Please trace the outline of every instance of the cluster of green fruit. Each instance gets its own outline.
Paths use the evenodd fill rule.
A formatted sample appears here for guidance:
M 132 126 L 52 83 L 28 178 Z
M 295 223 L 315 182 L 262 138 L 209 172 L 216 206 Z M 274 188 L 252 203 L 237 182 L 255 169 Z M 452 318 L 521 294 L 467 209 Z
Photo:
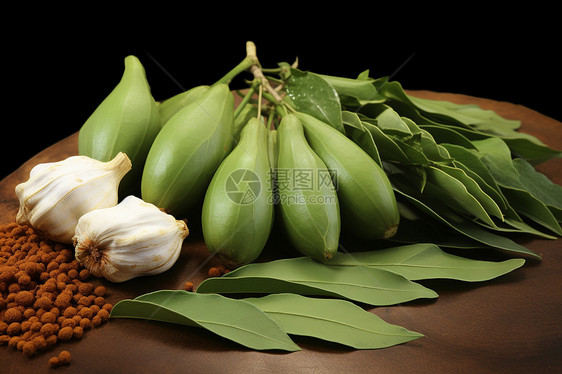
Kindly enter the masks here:
M 206 246 L 232 269 L 253 262 L 262 252 L 275 223 L 295 249 L 306 256 L 328 264 L 341 247 L 341 233 L 348 232 L 354 237 L 397 243 L 430 243 L 449 248 L 493 248 L 519 255 L 539 256 L 507 236 L 514 234 L 530 234 L 538 237 L 554 239 L 562 235 L 562 188 L 535 170 L 534 165 L 562 155 L 534 137 L 519 130 L 520 121 L 508 119 L 474 105 L 463 105 L 411 96 L 396 82 L 384 77 L 372 79 L 367 71 L 354 78 L 331 76 L 302 71 L 292 65 L 281 63 L 274 69 L 264 69 L 257 58 L 254 43 L 248 42 L 246 58 L 216 82 L 191 88 L 160 102 L 154 100 L 142 65 L 135 56 L 127 56 L 122 80 L 82 127 L 79 136 L 79 153 L 103 161 L 111 160 L 119 151 L 128 154 L 134 167 L 121 182 L 122 195 L 134 194 L 179 218 L 199 215 Z M 232 79 L 244 72 L 253 76 L 246 90 L 231 90 Z M 241 95 L 237 105 L 235 95 Z
M 100 160 L 109 160 L 118 152 L 123 152 L 131 159 L 133 168 L 120 184 L 120 195 L 134 194 L 179 218 L 201 211 L 201 224 L 206 246 L 232 269 L 254 261 L 261 253 L 277 220 L 290 242 L 304 255 L 323 262 L 329 260 L 338 250 L 342 227 L 364 238 L 377 239 L 389 238 L 396 233 L 400 218 L 393 189 L 383 169 L 358 145 L 338 129 L 313 115 L 299 110 L 285 100 L 280 101 L 268 96 L 257 58 L 250 52 L 245 60 L 224 78 L 210 85 L 195 87 L 161 102 L 156 102 L 152 96 L 143 66 L 136 56 L 128 56 L 125 60 L 125 70 L 121 81 L 84 124 L 79 133 L 79 153 Z M 239 106 L 235 106 L 234 95 L 229 85 L 232 76 L 244 71 L 253 71 L 256 78 Z M 302 178 L 299 186 L 288 182 L 297 180 L 300 174 Z M 264 98 L 269 98 L 268 105 L 262 103 Z

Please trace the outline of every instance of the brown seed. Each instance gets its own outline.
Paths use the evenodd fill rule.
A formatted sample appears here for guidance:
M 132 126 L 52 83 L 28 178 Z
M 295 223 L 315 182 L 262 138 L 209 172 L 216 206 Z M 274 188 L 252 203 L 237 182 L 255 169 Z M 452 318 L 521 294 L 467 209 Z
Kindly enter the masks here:
M 82 338 L 83 334 L 83 328 L 79 326 L 75 326 L 73 330 L 73 338 L 79 339 Z
M 193 283 L 188 281 L 184 284 L 183 289 L 187 291 L 193 291 L 193 287 L 194 287 Z
M 30 327 L 30 331 L 35 332 L 39 332 L 41 329 L 43 325 L 41 322 L 37 321 L 38 322 L 33 322 Z
M 31 308 L 29 308 L 24 311 L 23 316 L 26 319 L 28 319 L 36 314 L 35 309 Z
M 103 286 L 99 286 L 95 288 L 93 292 L 94 294 L 95 295 L 99 297 L 105 296 L 105 295 L 107 291 L 105 287 Z
M 55 345 L 58 339 L 57 335 L 54 335 L 54 334 L 47 337 L 46 338 L 47 346 L 51 346 Z
M 58 366 L 59 366 L 59 361 L 58 357 L 54 356 L 49 359 L 48 363 L 50 367 L 54 368 Z
M 70 318 L 76 315 L 77 313 L 77 311 L 75 307 L 70 306 L 65 309 L 64 308 L 63 315 L 64 317 L 69 318 Z
M 93 326 L 90 319 L 86 318 L 82 318 L 79 322 L 79 326 L 83 328 L 83 329 L 87 329 Z
M 55 333 L 55 329 L 54 325 L 50 323 L 46 323 L 41 327 L 40 332 L 43 336 L 48 337 L 54 334 Z
M 23 339 L 19 336 L 13 336 L 9 339 L 8 344 L 8 346 L 15 349 L 17 348 L 17 345 L 20 340 L 22 340 Z
M 25 344 L 27 340 L 23 338 L 19 341 L 18 342 L 16 348 L 17 350 L 22 351 L 23 349 L 23 345 Z
M 28 341 L 24 343 L 22 347 L 22 352 L 27 356 L 31 356 L 36 353 L 36 347 L 33 341 Z
M 17 335 L 21 333 L 21 324 L 18 322 L 11 322 L 13 323 L 9 324 L 6 331 L 8 335 L 12 336 Z
M 72 338 L 73 332 L 73 328 L 68 326 L 60 329 L 58 333 L 58 339 L 64 341 L 70 340 Z
M 85 318 L 92 319 L 93 315 L 93 310 L 88 307 L 83 307 L 78 313 L 79 316 L 83 318 Z
M 65 319 L 61 324 L 61 328 L 68 327 L 74 328 L 77 324 L 77 323 L 74 319 L 70 318 L 67 319 Z
M 46 323 L 55 323 L 57 318 L 54 313 L 49 311 L 43 314 L 40 319 L 41 323 L 45 324 Z
M 28 291 L 20 291 L 16 296 L 15 300 L 18 304 L 23 306 L 28 307 L 33 305 L 35 301 L 35 297 L 32 292 Z
M 104 307 L 102 306 L 106 304 L 106 302 L 105 297 L 99 296 L 94 299 L 94 304 L 100 307 Z
M 209 278 L 210 277 L 217 277 L 221 276 L 221 274 L 220 270 L 216 267 L 211 267 L 208 271 Z
M 102 321 L 107 321 L 109 318 L 110 314 L 107 310 L 103 309 L 102 309 L 97 313 L 97 317 L 98 315 Z
M 30 330 L 32 323 L 30 321 L 26 320 L 26 321 L 21 322 L 21 330 L 22 332 L 26 332 Z
M 36 309 L 42 308 L 46 309 L 50 309 L 52 307 L 52 303 L 51 299 L 43 294 L 34 304 L 33 307 Z
M 9 324 L 13 322 L 20 322 L 23 317 L 23 313 L 18 309 L 13 307 L 8 309 L 7 309 L 4 314 L 4 321 Z
M 43 335 L 39 335 L 32 340 L 35 346 L 36 350 L 42 350 L 46 348 L 47 347 L 47 343 L 45 338 Z
M 71 355 L 68 351 L 64 350 L 66 351 L 61 351 L 58 356 L 59 362 L 61 364 L 69 364 L 71 360 Z
M 89 270 L 85 269 L 84 269 L 79 272 L 79 276 L 80 280 L 84 281 L 88 279 L 90 277 L 90 273 Z
M 92 318 L 91 322 L 94 327 L 96 327 L 102 324 L 103 321 L 102 320 L 100 316 L 97 315 Z
M 91 294 L 94 290 L 94 285 L 90 283 L 82 283 L 78 288 L 78 293 L 79 291 L 82 295 L 87 296 Z

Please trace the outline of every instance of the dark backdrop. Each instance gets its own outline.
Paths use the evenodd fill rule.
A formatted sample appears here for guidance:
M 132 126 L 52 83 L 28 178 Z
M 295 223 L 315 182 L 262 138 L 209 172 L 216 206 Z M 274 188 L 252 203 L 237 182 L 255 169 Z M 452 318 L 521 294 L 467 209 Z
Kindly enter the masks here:
M 281 38 L 272 33 L 223 32 L 215 34 L 186 32 L 180 38 L 176 29 L 174 38 L 156 33 L 140 38 L 130 38 L 128 33 L 89 37 L 68 30 L 59 34 L 42 29 L 30 36 L 20 36 L 4 45 L 4 75 L 8 94 L 3 105 L 5 117 L 3 121 L 2 177 L 8 174 L 33 155 L 59 140 L 77 131 L 92 112 L 118 82 L 123 71 L 123 58 L 133 53 L 143 62 L 154 98 L 161 100 L 196 85 L 212 83 L 245 57 L 245 40 L 255 41 L 260 60 L 265 67 L 274 67 L 279 61 L 292 62 L 298 57 L 301 69 L 326 74 L 354 77 L 367 68 L 373 77 L 388 76 L 401 82 L 405 88 L 460 93 L 520 104 L 562 121 L 562 110 L 557 89 L 561 82 L 558 66 L 558 37 L 538 39 L 527 34 L 503 32 L 485 37 L 448 35 L 441 30 L 440 34 L 416 37 L 415 33 L 403 34 L 386 34 L 380 30 L 372 34 L 358 33 L 348 28 L 337 33 L 312 30 Z

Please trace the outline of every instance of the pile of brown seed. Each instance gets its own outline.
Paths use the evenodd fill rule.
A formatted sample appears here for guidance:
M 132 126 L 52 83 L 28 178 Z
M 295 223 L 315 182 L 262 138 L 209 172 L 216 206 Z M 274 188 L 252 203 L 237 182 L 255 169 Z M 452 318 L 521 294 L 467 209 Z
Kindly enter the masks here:
M 73 249 L 61 244 L 52 242 L 42 236 L 39 232 L 28 226 L 11 223 L 0 226 L 0 345 L 7 345 L 22 352 L 27 356 L 31 356 L 61 341 L 68 341 L 72 339 L 80 339 L 87 330 L 100 325 L 108 320 L 112 305 L 106 301 L 106 289 L 89 281 L 90 277 L 89 271 L 81 266 L 74 256 Z

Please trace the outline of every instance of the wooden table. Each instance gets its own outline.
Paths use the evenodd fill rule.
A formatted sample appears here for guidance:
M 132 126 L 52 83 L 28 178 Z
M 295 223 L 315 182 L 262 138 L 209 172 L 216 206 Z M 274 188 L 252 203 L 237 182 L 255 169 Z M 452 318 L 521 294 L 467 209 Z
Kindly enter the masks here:
M 423 283 L 440 294 L 439 299 L 369 309 L 385 320 L 425 334 L 423 338 L 401 345 L 379 350 L 354 350 L 312 339 L 294 338 L 304 350 L 290 353 L 252 351 L 203 330 L 140 320 L 121 319 L 111 320 L 101 327 L 88 331 L 81 340 L 57 344 L 52 351 L 29 358 L 7 347 L 0 347 L 0 373 L 50 373 L 47 362 L 51 354 L 66 348 L 73 354 L 71 366 L 58 368 L 59 372 L 100 373 L 266 373 L 536 373 L 562 372 L 562 242 L 558 240 L 530 240 L 523 243 L 543 257 L 542 261 L 528 260 L 524 267 L 495 280 L 476 284 L 440 280 Z M 159 289 L 178 289 L 188 279 L 197 284 L 205 278 L 207 269 L 216 263 L 208 255 L 196 223 L 192 223 L 190 236 L 186 239 L 181 257 L 171 270 L 158 276 L 137 279 L 118 285 L 103 282 L 110 290 L 109 300 L 113 302 Z M 536 136 L 550 146 L 562 150 L 562 123 L 520 105 L 455 94 L 420 91 L 409 91 L 414 95 L 463 103 L 475 103 L 486 109 L 492 109 L 504 117 L 522 121 L 522 131 Z M 15 185 L 27 179 L 29 171 L 36 163 L 61 160 L 77 153 L 77 134 L 73 134 L 39 153 L 0 182 L 0 222 L 5 223 L 13 220 L 18 207 L 14 192 Z M 562 184 L 562 160 L 552 160 L 536 167 L 557 184 Z

